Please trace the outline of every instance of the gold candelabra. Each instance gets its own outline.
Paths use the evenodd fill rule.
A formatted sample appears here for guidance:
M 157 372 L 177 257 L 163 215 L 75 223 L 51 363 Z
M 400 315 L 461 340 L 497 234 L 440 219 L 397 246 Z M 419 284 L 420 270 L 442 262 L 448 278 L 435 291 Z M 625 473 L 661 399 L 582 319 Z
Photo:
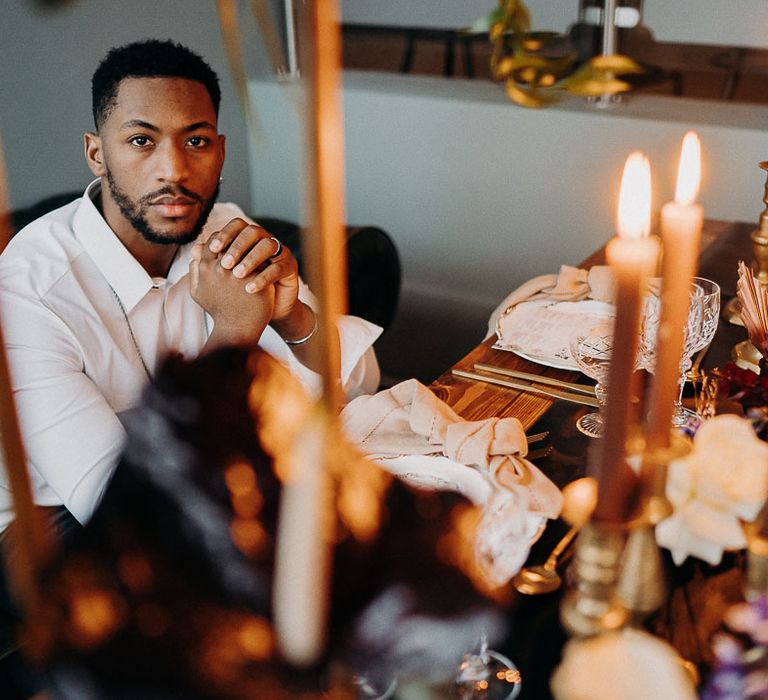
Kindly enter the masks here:
M 577 539 L 572 567 L 573 583 L 563 601 L 560 612 L 563 625 L 575 637 L 588 637 L 619 629 L 627 622 L 627 611 L 616 593 L 621 570 L 621 562 L 627 535 L 625 525 L 591 522 L 584 526 Z
M 755 521 L 745 528 L 748 542 L 747 549 L 747 556 L 744 587 L 745 598 L 750 601 L 768 595 L 768 530 L 766 523 L 768 516 L 768 510 L 765 506 Z
M 672 507 L 666 496 L 667 465 L 689 453 L 691 442 L 673 430 L 668 446 L 655 450 L 646 449 L 642 436 L 634 435 L 627 444 L 630 455 L 640 456 L 642 461 L 638 512 L 628 522 L 615 524 L 592 522 L 585 525 L 576 543 L 572 571 L 572 585 L 561 606 L 561 620 L 571 635 L 578 637 L 592 636 L 612 631 L 628 625 L 638 626 L 663 605 L 667 592 L 660 550 L 655 540 L 655 526 L 672 513 Z
M 757 270 L 757 279 L 763 286 L 768 288 L 768 178 L 767 176 L 762 200 L 765 206 L 759 217 L 758 227 L 751 234 L 753 256 Z M 741 306 L 738 297 L 733 297 L 724 308 L 724 318 L 730 323 L 737 325 L 743 325 L 740 314 Z M 749 353 L 748 348 L 742 348 L 741 353 L 744 357 L 744 361 L 748 362 L 753 353 Z M 759 162 L 760 168 L 768 174 L 768 161 Z M 733 349 L 736 356 L 736 351 L 737 346 Z M 738 363 L 738 358 L 734 358 Z
M 763 201 L 766 206 L 760 215 L 758 228 L 753 231 L 750 236 L 753 246 L 753 253 L 757 269 L 757 279 L 764 287 L 768 287 L 768 178 L 767 176 L 764 190 Z M 760 168 L 768 174 L 768 161 L 764 161 L 759 164 Z
M 760 215 L 758 227 L 750 234 L 755 265 L 757 271 L 756 278 L 763 287 L 768 288 L 768 176 L 764 188 L 763 202 L 766 206 Z M 759 373 L 762 356 L 751 341 L 747 339 L 734 345 L 731 351 L 731 359 L 742 368 L 749 369 Z M 738 325 L 743 325 L 740 315 L 741 305 L 737 296 L 726 305 L 723 316 L 731 323 Z M 768 161 L 764 161 L 759 164 L 760 168 L 768 173 Z

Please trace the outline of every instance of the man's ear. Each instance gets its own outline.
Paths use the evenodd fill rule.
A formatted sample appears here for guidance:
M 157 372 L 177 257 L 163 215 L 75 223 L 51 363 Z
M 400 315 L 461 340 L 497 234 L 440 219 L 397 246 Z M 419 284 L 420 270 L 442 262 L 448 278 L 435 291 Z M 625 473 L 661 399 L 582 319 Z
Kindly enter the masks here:
M 106 174 L 106 168 L 104 164 L 102 145 L 100 136 L 94 132 L 86 132 L 83 137 L 84 151 L 87 164 L 94 176 L 100 177 Z

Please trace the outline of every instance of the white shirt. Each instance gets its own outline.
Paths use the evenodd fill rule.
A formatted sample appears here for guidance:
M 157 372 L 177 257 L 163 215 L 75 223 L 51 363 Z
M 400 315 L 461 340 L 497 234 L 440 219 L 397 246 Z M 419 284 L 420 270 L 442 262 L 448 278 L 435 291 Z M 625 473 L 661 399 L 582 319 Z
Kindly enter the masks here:
M 101 187 L 98 180 L 90 184 L 83 197 L 36 220 L 14 237 L 0 258 L 0 309 L 19 420 L 27 452 L 34 499 L 38 505 L 65 505 L 80 522 L 87 520 L 98 502 L 121 452 L 126 437 L 118 415 L 137 404 L 148 379 L 141 358 L 153 375 L 169 349 L 194 358 L 207 340 L 213 322 L 190 296 L 188 270 L 192 244 L 180 247 L 166 279 L 150 278 L 109 227 L 92 201 Z M 348 316 L 339 319 L 342 385 L 349 398 L 376 390 L 380 374 L 371 345 L 382 329 L 362 319 Z M 268 325 L 258 345 L 288 367 L 310 391 L 319 391 L 320 376 L 300 363 L 278 334 Z M 202 235 L 220 229 L 234 217 L 247 218 L 234 204 L 215 204 Z M 14 518 L 7 475 L 0 469 L 0 532 Z M 311 295 L 303 282 L 299 297 L 311 304 Z

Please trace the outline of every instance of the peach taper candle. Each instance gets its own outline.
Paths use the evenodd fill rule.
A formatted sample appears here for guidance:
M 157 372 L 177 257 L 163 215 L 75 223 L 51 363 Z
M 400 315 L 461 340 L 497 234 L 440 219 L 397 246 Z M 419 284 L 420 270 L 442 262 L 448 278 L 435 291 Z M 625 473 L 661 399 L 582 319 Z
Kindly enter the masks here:
M 627 158 L 622 179 L 618 211 L 618 235 L 607 244 L 606 256 L 616 281 L 616 316 L 614 325 L 613 346 L 608 377 L 608 397 L 605 412 L 605 429 L 598 455 L 596 474 L 598 485 L 597 503 L 593 515 L 595 522 L 620 523 L 627 521 L 632 508 L 638 479 L 626 461 L 626 444 L 631 414 L 631 378 L 635 368 L 640 322 L 640 308 L 648 277 L 656 263 L 658 255 L 658 241 L 649 237 L 651 185 L 650 164 L 642 153 L 634 152 Z
M 701 148 L 698 136 L 692 130 L 685 135 L 682 146 L 674 201 L 665 204 L 661 213 L 661 233 L 663 247 L 661 313 L 657 340 L 656 365 L 651 391 L 647 440 L 647 449 L 652 451 L 668 447 L 675 403 L 679 390 L 680 369 L 690 302 L 690 283 L 696 271 L 703 218 L 703 208 L 695 202 L 699 190 L 701 166 Z

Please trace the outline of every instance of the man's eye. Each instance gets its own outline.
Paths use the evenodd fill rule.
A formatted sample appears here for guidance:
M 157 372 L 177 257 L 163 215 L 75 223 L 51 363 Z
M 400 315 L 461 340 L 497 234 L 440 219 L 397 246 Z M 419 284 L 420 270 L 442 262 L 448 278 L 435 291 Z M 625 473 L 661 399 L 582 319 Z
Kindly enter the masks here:
M 201 148 L 205 146 L 209 143 L 209 139 L 205 137 L 201 136 L 192 136 L 188 141 L 189 145 L 195 148 Z
M 149 137 L 141 135 L 130 137 L 129 142 L 133 145 L 139 147 L 144 147 L 150 144 L 150 140 Z

